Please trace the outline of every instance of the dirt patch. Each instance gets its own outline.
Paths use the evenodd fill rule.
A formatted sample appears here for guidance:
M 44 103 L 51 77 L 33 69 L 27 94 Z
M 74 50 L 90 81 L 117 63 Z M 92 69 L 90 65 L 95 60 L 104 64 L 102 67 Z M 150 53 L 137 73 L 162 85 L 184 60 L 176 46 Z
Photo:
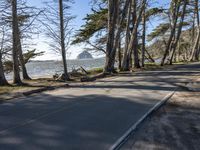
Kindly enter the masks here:
M 199 150 L 200 148 L 200 92 L 194 92 L 182 91 L 175 94 L 168 104 L 157 112 L 143 124 L 141 128 L 137 131 L 124 146 L 122 149 L 125 150 L 165 150 Z

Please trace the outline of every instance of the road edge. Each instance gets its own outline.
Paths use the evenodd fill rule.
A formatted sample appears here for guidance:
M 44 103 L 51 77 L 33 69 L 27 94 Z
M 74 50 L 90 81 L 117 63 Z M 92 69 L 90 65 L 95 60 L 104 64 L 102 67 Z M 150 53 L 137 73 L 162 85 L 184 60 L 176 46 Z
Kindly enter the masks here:
M 110 150 L 119 150 L 128 140 L 131 135 L 133 135 L 134 132 L 139 128 L 140 128 L 141 124 L 148 118 L 156 111 L 164 105 L 166 104 L 169 99 L 171 99 L 171 97 L 175 94 L 179 87 L 176 87 L 173 92 L 171 92 L 165 96 L 162 100 L 157 103 L 146 113 L 134 124 L 116 141 L 109 149 Z

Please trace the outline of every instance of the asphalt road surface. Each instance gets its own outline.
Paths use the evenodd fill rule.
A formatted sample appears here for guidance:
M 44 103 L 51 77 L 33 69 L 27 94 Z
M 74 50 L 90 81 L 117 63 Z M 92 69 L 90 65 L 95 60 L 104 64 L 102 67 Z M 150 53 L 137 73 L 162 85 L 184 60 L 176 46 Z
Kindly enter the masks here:
M 61 89 L 53 91 L 16 99 L 0 105 L 0 150 L 107 150 L 135 123 L 152 107 L 170 93 L 173 92 L 178 85 L 182 85 L 191 80 L 193 76 L 200 75 L 200 64 L 194 64 L 190 65 L 186 65 L 163 71 L 154 71 L 140 72 L 133 74 L 123 74 L 117 77 L 102 79 L 92 83 L 87 83 L 80 85 L 74 84 L 69 88 Z

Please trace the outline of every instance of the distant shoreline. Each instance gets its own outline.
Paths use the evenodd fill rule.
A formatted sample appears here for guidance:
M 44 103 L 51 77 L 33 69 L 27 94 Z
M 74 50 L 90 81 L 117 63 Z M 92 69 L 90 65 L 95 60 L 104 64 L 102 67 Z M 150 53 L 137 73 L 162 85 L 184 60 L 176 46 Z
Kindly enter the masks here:
M 26 64 L 27 69 L 28 73 L 29 74 L 31 78 L 36 78 L 43 77 L 41 78 L 51 77 L 57 73 L 60 74 L 63 72 L 62 61 L 51 60 L 41 61 L 33 60 Z M 86 70 L 90 70 L 91 69 L 103 67 L 104 65 L 105 58 L 98 58 L 94 59 L 82 59 L 80 60 L 76 59 L 72 60 L 68 60 L 67 64 L 68 66 L 68 72 L 70 72 L 74 69 L 79 69 L 77 68 L 82 67 Z M 6 73 L 6 77 L 9 82 L 10 79 L 11 81 L 13 77 L 12 72 L 7 74 Z
M 84 60 L 94 60 L 105 59 L 105 57 L 101 57 L 99 58 L 95 58 L 81 59 L 67 59 L 67 61 L 71 61 Z M 62 62 L 62 60 L 32 60 L 29 62 Z

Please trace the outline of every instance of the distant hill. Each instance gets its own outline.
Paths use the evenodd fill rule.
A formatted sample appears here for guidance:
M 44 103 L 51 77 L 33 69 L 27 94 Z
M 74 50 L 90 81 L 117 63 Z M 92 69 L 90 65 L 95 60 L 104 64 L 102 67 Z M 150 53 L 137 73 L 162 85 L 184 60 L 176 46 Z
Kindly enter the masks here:
M 77 58 L 78 59 L 93 59 L 93 57 L 88 51 L 84 51 L 78 55 Z

